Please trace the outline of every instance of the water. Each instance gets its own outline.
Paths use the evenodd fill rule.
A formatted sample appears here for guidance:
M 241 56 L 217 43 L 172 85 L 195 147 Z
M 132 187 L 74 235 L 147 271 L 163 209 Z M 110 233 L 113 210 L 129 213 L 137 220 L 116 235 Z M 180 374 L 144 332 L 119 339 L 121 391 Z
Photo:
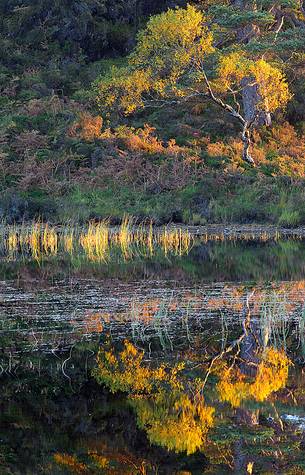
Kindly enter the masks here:
M 152 252 L 145 252 L 133 241 L 122 251 L 121 243 L 99 259 L 86 254 L 70 253 L 63 249 L 38 258 L 18 247 L 13 250 L 4 245 L 0 267 L 0 474 L 138 474 L 305 473 L 305 384 L 303 371 L 305 362 L 305 281 L 304 240 L 263 240 L 255 239 L 215 241 L 195 239 L 187 248 L 156 242 Z

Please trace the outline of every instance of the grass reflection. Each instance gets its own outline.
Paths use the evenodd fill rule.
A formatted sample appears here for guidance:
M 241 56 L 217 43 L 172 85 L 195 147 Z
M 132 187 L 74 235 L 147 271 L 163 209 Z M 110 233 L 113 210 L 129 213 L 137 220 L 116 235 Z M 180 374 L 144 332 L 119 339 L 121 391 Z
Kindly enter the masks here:
M 150 257 L 154 255 L 157 249 L 162 249 L 164 256 L 172 255 L 181 256 L 189 253 L 193 243 L 193 238 L 187 229 L 163 227 L 159 229 L 153 228 L 152 224 L 147 225 L 134 226 L 132 218 L 126 216 L 119 227 L 110 227 L 108 221 L 94 222 L 85 227 L 62 226 L 58 228 L 38 222 L 28 226 L 12 226 L 3 228 L 0 238 L 0 248 L 2 248 L 2 254 L 10 260 L 15 259 L 21 256 L 32 259 L 39 262 L 49 257 L 55 257 L 66 253 L 73 257 L 83 255 L 88 261 L 104 263 L 108 262 L 114 250 L 118 249 L 126 262 L 136 256 Z

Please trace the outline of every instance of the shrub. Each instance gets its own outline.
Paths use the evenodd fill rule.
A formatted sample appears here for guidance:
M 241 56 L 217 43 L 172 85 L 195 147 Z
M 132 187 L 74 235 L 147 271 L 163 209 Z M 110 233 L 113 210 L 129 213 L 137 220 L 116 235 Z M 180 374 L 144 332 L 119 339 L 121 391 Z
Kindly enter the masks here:
M 92 141 L 98 138 L 100 138 L 103 121 L 102 117 L 98 116 L 93 116 L 87 112 L 82 112 L 79 117 L 78 121 L 73 124 L 70 128 L 67 134 L 71 137 L 78 137 L 84 140 L 88 141 Z

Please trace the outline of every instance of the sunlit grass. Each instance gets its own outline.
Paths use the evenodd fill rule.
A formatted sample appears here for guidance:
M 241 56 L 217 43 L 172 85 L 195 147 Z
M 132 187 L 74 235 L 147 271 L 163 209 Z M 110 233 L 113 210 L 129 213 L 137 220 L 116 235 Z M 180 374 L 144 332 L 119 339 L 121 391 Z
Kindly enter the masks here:
M 234 241 L 256 241 L 260 242 L 277 241 L 288 236 L 285 232 L 272 228 L 270 230 L 256 229 L 252 231 L 236 229 L 221 229 L 217 231 L 214 227 L 196 230 L 182 226 L 176 226 L 168 225 L 160 227 L 154 227 L 152 222 L 148 223 L 135 224 L 134 219 L 126 215 L 123 219 L 121 225 L 114 227 L 110 225 L 108 220 L 90 223 L 83 227 L 69 225 L 56 227 L 47 223 L 35 222 L 30 225 L 1 226 L 0 239 L 0 246 L 3 256 L 9 259 L 13 259 L 22 256 L 39 261 L 65 253 L 71 256 L 84 258 L 92 262 L 106 263 L 117 251 L 124 260 L 129 260 L 135 257 L 149 258 L 161 251 L 166 256 L 180 256 L 187 255 L 191 250 L 195 241 L 199 243 Z M 295 231 L 288 238 L 298 240 L 303 238 L 302 234 Z
M 132 257 L 131 244 L 136 240 L 136 236 L 133 232 L 133 221 L 132 217 L 125 215 L 122 221 L 119 231 L 113 235 L 114 240 L 118 243 L 121 249 L 123 255 L 126 260 Z M 140 237 L 137 239 L 140 240 Z
M 18 236 L 16 228 L 13 228 L 8 235 L 6 243 L 6 247 L 9 253 L 10 254 L 14 254 L 18 249 Z
M 32 255 L 35 260 L 40 260 L 41 254 L 41 225 L 38 223 L 34 223 L 30 231 L 29 238 L 29 242 L 28 242 Z
M 132 217 L 126 215 L 119 227 L 110 227 L 109 221 L 93 222 L 84 227 L 73 226 L 69 225 L 56 228 L 47 223 L 35 222 L 30 225 L 12 226 L 2 227 L 0 238 L 0 245 L 4 250 L 3 254 L 9 258 L 16 258 L 20 256 L 31 258 L 37 261 L 41 261 L 46 258 L 54 257 L 65 252 L 71 256 L 82 256 L 88 261 L 105 263 L 109 260 L 111 253 L 119 251 L 124 260 L 128 260 L 135 256 L 152 257 L 160 248 L 166 255 L 170 254 L 180 256 L 189 252 L 192 246 L 193 239 L 188 230 L 180 228 L 171 229 L 167 227 L 159 228 L 154 228 L 152 223 L 135 225 Z
M 81 232 L 78 242 L 83 249 L 87 258 L 91 261 L 95 261 L 106 262 L 108 257 L 110 244 L 109 237 L 109 227 L 107 222 L 104 221 L 99 223 L 91 223 L 85 232 Z
M 165 255 L 169 253 L 173 253 L 177 255 L 181 256 L 186 253 L 188 253 L 192 246 L 192 236 L 188 230 L 182 230 L 181 228 L 175 229 L 169 229 L 168 227 L 164 227 L 162 232 L 158 235 L 158 240 L 164 251 Z
M 73 254 L 74 246 L 74 230 L 72 229 L 66 228 L 63 233 L 62 236 L 63 245 L 64 251 L 71 255 Z
M 58 236 L 57 231 L 53 228 L 52 228 L 48 226 L 50 225 L 46 224 L 43 230 L 42 240 L 42 244 L 43 252 L 47 255 L 56 255 L 58 250 Z

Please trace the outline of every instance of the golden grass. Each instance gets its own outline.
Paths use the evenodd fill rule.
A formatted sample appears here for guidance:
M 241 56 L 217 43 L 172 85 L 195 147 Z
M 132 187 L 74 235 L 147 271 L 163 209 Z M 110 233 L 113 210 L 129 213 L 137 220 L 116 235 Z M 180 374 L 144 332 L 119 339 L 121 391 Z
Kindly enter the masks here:
M 92 261 L 106 262 L 108 257 L 109 251 L 109 227 L 107 221 L 103 221 L 99 223 L 90 223 L 88 229 L 80 234 L 79 239 L 79 243 L 83 249 L 88 259 Z
M 47 255 L 56 255 L 58 250 L 58 236 L 57 232 L 54 228 L 50 228 L 48 224 L 46 224 L 43 230 L 42 240 L 42 244 L 43 252 Z
M 32 253 L 33 258 L 36 260 L 40 260 L 41 258 L 41 250 L 42 252 L 41 243 L 41 225 L 38 223 L 34 223 L 30 231 L 30 233 L 28 239 L 28 244 Z
M 172 253 L 176 255 L 182 256 L 183 254 L 188 253 L 191 247 L 192 243 L 192 236 L 188 230 L 182 230 L 181 228 L 173 229 L 169 229 L 168 227 L 164 227 L 162 231 L 158 237 L 158 241 L 164 251 L 164 254 Z
M 131 259 L 135 255 L 150 257 L 154 255 L 157 250 L 161 248 L 165 255 L 172 254 L 179 256 L 189 252 L 192 244 L 192 238 L 189 232 L 180 228 L 172 229 L 164 227 L 160 230 L 154 229 L 152 224 L 135 226 L 132 217 L 125 215 L 120 226 L 116 228 L 110 227 L 107 220 L 96 223 L 91 223 L 83 228 L 69 226 L 57 228 L 50 225 L 37 222 L 29 226 L 9 226 L 3 230 L 0 239 L 0 245 L 4 246 L 7 257 L 13 258 L 20 254 L 40 261 L 47 257 L 57 256 L 60 252 L 75 256 L 83 255 L 87 260 L 94 262 L 108 262 L 112 250 L 118 249 L 125 260 Z
M 73 254 L 74 246 L 74 231 L 75 230 L 67 228 L 69 229 L 65 229 L 63 234 L 62 237 L 64 251 L 71 255 Z
M 285 234 L 274 228 L 249 231 L 236 229 L 222 230 L 208 229 L 201 233 L 197 230 L 196 235 L 184 227 L 163 226 L 159 228 L 153 226 L 152 222 L 135 225 L 132 217 L 126 215 L 123 219 L 121 225 L 117 227 L 110 227 L 109 221 L 93 222 L 82 228 L 70 225 L 57 227 L 39 222 L 35 222 L 28 226 L 24 225 L 2 226 L 0 236 L 0 248 L 2 247 L 7 258 L 13 259 L 20 255 L 39 261 L 49 257 L 56 256 L 61 253 L 76 257 L 84 256 L 88 261 L 106 263 L 111 255 L 118 251 L 126 261 L 136 256 L 151 257 L 160 249 L 166 256 L 170 255 L 181 256 L 189 253 L 195 240 L 205 243 L 209 242 L 238 241 L 236 240 L 250 241 L 254 240 L 263 242 L 285 238 Z M 303 234 L 296 231 L 288 237 L 294 239 L 303 239 Z
M 132 257 L 131 244 L 136 241 L 136 235 L 133 231 L 133 221 L 132 217 L 125 215 L 122 221 L 122 223 L 118 232 L 114 234 L 114 238 L 115 242 L 120 245 L 123 255 L 126 260 Z M 138 238 L 140 241 L 140 236 Z
M 17 232 L 15 228 L 13 228 L 8 236 L 6 244 L 6 249 L 8 250 L 9 254 L 14 254 L 18 249 L 18 236 Z

